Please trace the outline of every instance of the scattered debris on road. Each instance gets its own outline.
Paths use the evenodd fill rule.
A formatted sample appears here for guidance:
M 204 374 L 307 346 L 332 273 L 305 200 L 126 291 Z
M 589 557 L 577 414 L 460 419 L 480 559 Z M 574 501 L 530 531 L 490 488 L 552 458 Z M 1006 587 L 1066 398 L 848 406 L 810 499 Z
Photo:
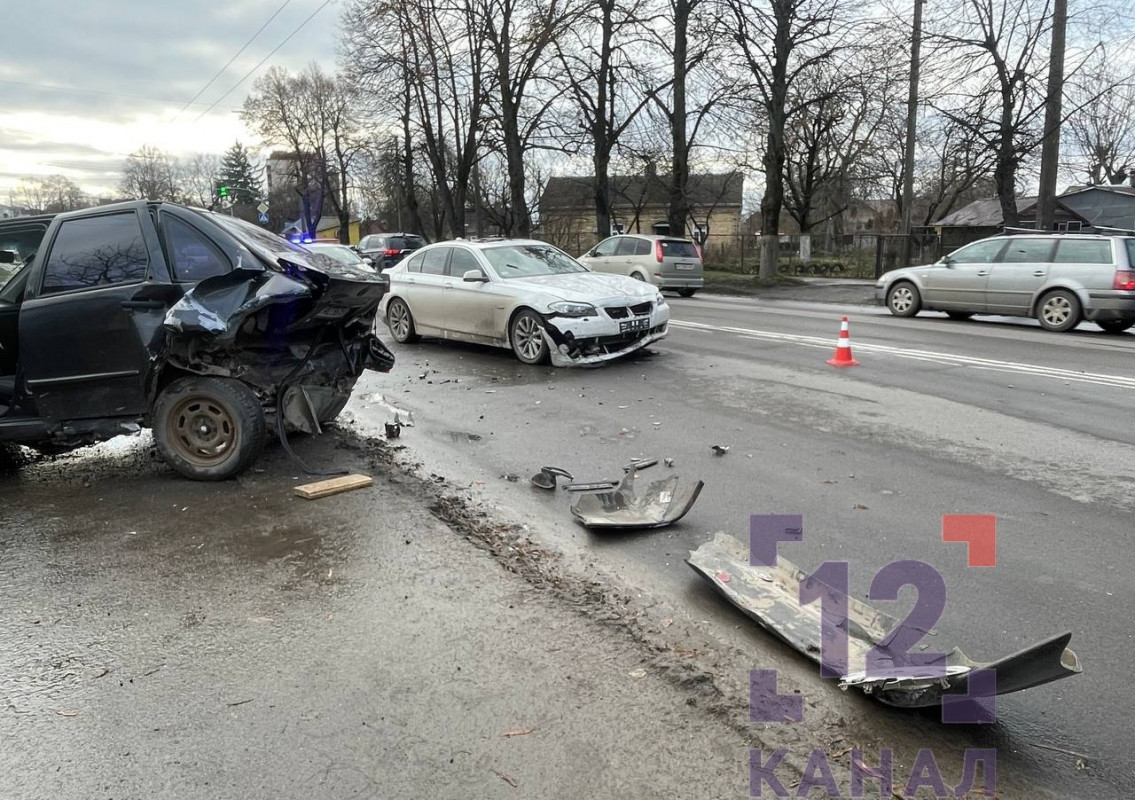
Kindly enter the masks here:
M 511 738 L 530 734 L 535 730 L 532 728 L 524 728 L 522 729 L 518 729 L 506 731 L 502 734 L 503 738 Z
M 317 499 L 373 485 L 373 478 L 367 475 L 353 474 L 294 487 L 294 495 L 310 500 Z
M 711 446 L 711 450 L 718 456 L 722 456 L 729 452 L 730 447 L 728 446 L 718 445 L 716 444 Z
M 402 427 L 400 423 L 396 422 L 394 423 L 384 423 L 385 435 L 387 439 L 391 439 L 400 438 Z
M 532 485 L 545 490 L 555 490 L 557 483 L 557 477 L 563 477 L 569 481 L 574 481 L 574 476 L 566 470 L 558 467 L 546 466 L 542 466 L 540 472 L 533 475 L 530 479 Z
M 518 788 L 518 781 L 510 775 L 494 768 L 490 768 L 492 772 L 514 788 Z
M 802 605 L 799 600 L 802 586 L 822 584 L 779 556 L 774 566 L 750 566 L 747 544 L 721 532 L 690 554 L 687 563 L 749 617 L 813 661 L 821 662 L 821 603 Z M 956 647 L 946 654 L 945 668 L 896 667 L 870 672 L 850 672 L 841 676 L 839 688 L 855 687 L 887 705 L 906 708 L 938 706 L 947 695 L 965 695 L 969 687 L 969 674 L 976 670 L 993 670 L 996 675 L 996 694 L 1007 694 L 1078 674 L 1082 671 L 1077 655 L 1066 647 L 1072 635 L 1066 632 L 992 663 L 974 662 Z M 903 622 L 852 597 L 846 597 L 847 618 L 841 626 L 848 634 L 847 664 L 863 664 L 871 651 L 880 657 L 890 653 L 888 643 L 902 640 Z M 905 654 L 894 652 L 891 661 L 898 663 Z M 825 592 L 837 592 L 824 585 Z M 926 633 L 910 629 L 907 633 Z
M 636 469 L 627 473 L 616 488 L 596 492 L 582 493 L 570 509 L 576 520 L 590 528 L 653 528 L 666 526 L 677 522 L 692 508 L 704 486 L 703 481 L 697 481 L 692 488 L 679 492 L 680 477 L 675 474 L 648 483 L 640 493 L 640 474 Z

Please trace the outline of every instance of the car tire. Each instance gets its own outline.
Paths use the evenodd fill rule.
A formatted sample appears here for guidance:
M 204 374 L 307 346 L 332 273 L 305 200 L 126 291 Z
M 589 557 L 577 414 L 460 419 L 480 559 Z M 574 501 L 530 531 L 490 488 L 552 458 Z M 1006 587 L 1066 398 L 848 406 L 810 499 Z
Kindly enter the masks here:
M 1067 290 L 1060 289 L 1052 291 L 1046 294 L 1038 301 L 1036 309 L 1036 318 L 1043 329 L 1056 332 L 1065 332 L 1077 326 L 1081 320 L 1082 314 L 1081 304 L 1075 294 Z
M 635 271 L 631 273 L 630 277 L 634 279 L 642 282 L 646 282 L 646 277 L 640 272 Z
M 545 362 L 549 354 L 549 348 L 544 335 L 543 322 L 535 312 L 529 309 L 523 309 L 514 316 L 509 327 L 509 341 L 512 349 L 518 360 L 526 364 L 537 365 Z
M 1120 334 L 1135 326 L 1135 320 L 1121 321 L 1123 320 L 1099 321 L 1097 319 L 1096 323 L 1106 334 Z
M 921 300 L 919 292 L 916 286 L 908 281 L 898 281 L 888 291 L 886 297 L 886 304 L 888 309 L 895 317 L 914 317 L 921 309 Z
M 387 323 L 393 339 L 397 342 L 403 344 L 413 343 L 419 339 L 409 307 L 402 298 L 394 298 L 389 303 L 387 309 Z
M 957 321 L 965 321 L 971 319 L 973 315 L 973 312 L 947 311 L 946 313 L 949 319 Z
M 694 296 L 697 290 L 695 289 L 684 288 L 678 290 L 678 294 L 683 297 L 688 298 Z
M 152 417 L 153 434 L 160 454 L 173 469 L 185 477 L 201 481 L 218 481 L 236 477 L 253 463 L 267 442 L 268 430 L 261 402 L 248 386 L 234 379 L 195 376 L 176 379 L 160 393 L 154 407 Z

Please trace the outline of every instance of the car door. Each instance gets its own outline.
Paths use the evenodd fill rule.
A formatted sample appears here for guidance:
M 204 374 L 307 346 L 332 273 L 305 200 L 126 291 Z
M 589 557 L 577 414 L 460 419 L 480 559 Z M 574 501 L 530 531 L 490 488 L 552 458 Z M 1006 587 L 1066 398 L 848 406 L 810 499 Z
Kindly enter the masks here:
M 928 269 L 923 278 L 923 302 L 936 309 L 981 312 L 986 310 L 986 286 L 992 265 L 1006 244 L 1006 239 L 987 239 L 966 246 L 952 253 Z
M 420 256 L 420 272 L 415 275 L 416 283 L 412 292 L 410 307 L 415 321 L 419 328 L 428 327 L 443 331 L 449 327 L 446 318 L 444 294 L 449 277 L 447 273 L 447 265 L 452 248 L 447 246 L 428 248 L 415 256 Z
M 28 289 L 20 316 L 20 365 L 40 417 L 63 420 L 140 415 L 148 410 L 146 383 L 154 352 L 161 346 L 164 314 L 182 292 L 171 282 L 155 226 L 145 203 L 137 203 L 131 208 L 61 219 L 38 263 L 43 264 Z
M 601 242 L 582 260 L 585 265 L 596 272 L 618 272 L 616 261 L 616 252 L 623 237 L 610 237 Z
M 1010 237 L 1007 245 L 991 268 L 986 287 L 987 310 L 991 313 L 1018 315 L 1027 315 L 1030 311 L 1034 294 L 1046 282 L 1056 242 L 1055 237 L 1045 236 Z
M 467 247 L 453 246 L 450 258 L 444 296 L 445 318 L 448 329 L 459 337 L 485 343 L 496 343 L 506 336 L 504 314 L 507 305 L 503 302 L 504 288 L 479 261 L 475 253 Z M 477 271 L 489 279 L 483 282 L 467 282 L 463 279 L 466 272 Z

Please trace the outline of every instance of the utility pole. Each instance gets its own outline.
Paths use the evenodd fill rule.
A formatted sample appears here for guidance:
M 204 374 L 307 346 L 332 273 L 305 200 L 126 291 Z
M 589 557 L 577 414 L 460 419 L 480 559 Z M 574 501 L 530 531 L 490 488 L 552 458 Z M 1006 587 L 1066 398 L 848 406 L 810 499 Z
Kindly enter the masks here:
M 1052 230 L 1054 225 L 1056 189 L 1061 127 L 1065 41 L 1067 17 L 1067 0 L 1054 0 L 1052 37 L 1045 114 L 1044 137 L 1042 144 L 1041 167 L 1037 209 L 1037 230 Z
M 914 0 L 913 24 L 907 117 L 903 172 L 902 216 L 901 221 L 902 246 L 901 251 L 903 267 L 910 264 L 912 244 L 912 220 L 914 196 L 913 186 L 919 76 L 920 68 L 920 49 L 922 22 L 922 6 L 926 0 Z

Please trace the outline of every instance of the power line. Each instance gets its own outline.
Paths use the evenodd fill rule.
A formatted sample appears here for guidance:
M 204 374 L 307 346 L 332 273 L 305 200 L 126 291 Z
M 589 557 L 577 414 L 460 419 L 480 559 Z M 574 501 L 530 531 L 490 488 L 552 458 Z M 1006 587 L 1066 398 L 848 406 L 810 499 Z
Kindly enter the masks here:
M 279 50 L 298 33 L 319 13 L 333 1 L 325 0 L 322 4 L 298 26 L 278 45 L 271 51 L 255 66 L 243 75 L 240 80 L 222 95 L 207 109 L 194 119 L 194 124 L 208 114 L 224 99 L 237 88 L 265 63 Z
M 201 97 L 201 96 L 234 62 L 257 38 L 274 19 L 288 6 L 291 0 L 285 0 L 276 10 L 239 49 L 217 73 L 213 75 L 189 101 L 170 119 L 170 124 L 174 121 Z
M 180 101 L 175 100 L 155 98 L 130 94 L 111 92 L 99 90 L 59 86 L 51 84 L 4 80 L 0 80 L 0 84 L 19 86 L 39 89 L 43 89 L 82 94 L 89 94 L 138 100 L 156 103 L 172 104 Z M 203 103 L 196 103 L 202 106 Z

